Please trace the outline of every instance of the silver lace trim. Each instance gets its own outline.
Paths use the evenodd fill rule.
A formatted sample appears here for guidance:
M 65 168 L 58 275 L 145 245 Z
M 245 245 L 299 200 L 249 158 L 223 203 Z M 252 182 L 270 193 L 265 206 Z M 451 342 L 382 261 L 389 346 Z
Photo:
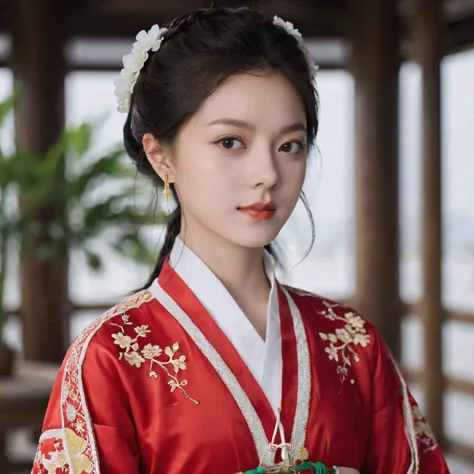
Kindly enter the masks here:
M 144 303 L 152 300 L 152 294 L 145 290 L 130 297 L 122 303 L 110 309 L 97 319 L 89 326 L 83 330 L 72 345 L 69 359 L 65 365 L 62 378 L 60 399 L 62 428 L 61 427 L 62 438 L 66 441 L 65 429 L 66 425 L 64 415 L 64 410 L 62 406 L 67 397 L 67 392 L 65 389 L 65 381 L 68 374 L 72 377 L 70 364 L 72 367 L 72 371 L 77 370 L 77 383 L 80 395 L 80 404 L 82 408 L 88 435 L 88 443 L 90 447 L 93 467 L 91 473 L 94 474 L 100 474 L 100 467 L 99 456 L 96 444 L 95 434 L 92 427 L 92 423 L 86 400 L 83 381 L 82 368 L 90 341 L 104 324 L 115 316 L 123 314 L 129 309 L 138 308 Z M 71 474 L 74 474 L 74 468 L 69 450 L 68 442 L 65 442 L 64 447 Z M 77 361 L 71 359 L 79 357 Z
M 261 460 L 271 458 L 271 463 L 274 463 L 274 454 L 268 451 L 269 441 L 266 436 L 262 423 L 255 410 L 251 402 L 235 376 L 220 355 L 189 317 L 163 288 L 159 284 L 156 279 L 150 288 L 153 295 L 178 322 L 192 339 L 197 346 L 209 361 L 227 387 L 241 411 L 245 419 L 253 438 L 260 461 Z
M 418 448 L 413 413 L 409 397 L 407 385 L 403 376 L 400 371 L 397 363 L 390 353 L 390 358 L 395 370 L 401 385 L 403 398 L 403 409 L 405 425 L 405 429 L 407 440 L 411 453 L 411 463 L 407 472 L 407 474 L 418 474 L 419 470 L 419 463 Z
M 292 317 L 296 339 L 298 372 L 297 383 L 297 397 L 295 418 L 293 428 L 291 443 L 296 450 L 305 446 L 306 432 L 309 415 L 309 410 L 311 387 L 311 372 L 309 348 L 305 329 L 300 312 L 289 293 L 284 287 L 280 288 L 287 299 Z

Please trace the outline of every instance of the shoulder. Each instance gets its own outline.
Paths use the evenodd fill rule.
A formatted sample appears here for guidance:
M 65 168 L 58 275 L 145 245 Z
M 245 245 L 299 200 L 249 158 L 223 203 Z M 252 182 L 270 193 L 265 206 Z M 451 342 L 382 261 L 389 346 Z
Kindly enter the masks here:
M 337 301 L 317 294 L 306 290 L 286 285 L 283 285 L 283 287 L 291 296 L 295 300 L 305 305 L 310 307 L 319 312 L 324 311 L 330 308 L 349 309 L 348 305 L 341 301 Z
M 127 298 L 119 304 L 111 308 L 81 331 L 71 345 L 60 369 L 51 396 L 43 427 L 45 431 L 41 436 L 34 467 L 34 472 L 56 472 L 56 468 L 68 469 L 68 454 L 71 454 L 71 472 L 99 472 L 94 425 L 98 413 L 102 412 L 108 396 L 113 393 L 117 400 L 126 396 L 118 389 L 122 386 L 115 382 L 116 366 L 112 361 L 117 359 L 117 346 L 111 336 L 121 330 L 112 331 L 113 324 L 124 325 L 127 320 L 137 320 L 139 325 L 143 319 L 148 317 L 147 310 L 153 298 L 149 291 L 142 291 Z M 56 457 L 50 458 L 53 453 Z M 53 471 L 48 468 L 52 466 Z
M 349 359 L 353 362 L 363 361 L 362 366 L 369 367 L 373 370 L 378 366 L 382 366 L 393 375 L 400 377 L 397 365 L 388 347 L 376 327 L 355 309 L 347 304 L 323 297 L 297 288 L 285 287 L 299 308 L 314 337 L 324 344 L 326 352 L 331 360 L 338 362 L 343 361 L 347 366 Z
M 113 334 L 117 326 L 130 325 L 132 320 L 138 326 L 148 319 L 149 307 L 154 298 L 150 291 L 144 290 L 125 298 L 122 302 L 111 308 L 83 329 L 75 339 L 71 345 L 67 354 L 63 365 L 65 369 L 72 370 L 77 369 L 83 362 L 87 353 L 91 351 L 91 347 L 95 351 L 115 347 Z
M 333 300 L 307 291 L 292 287 L 283 286 L 295 302 L 304 312 L 306 316 L 314 321 L 319 327 L 328 328 L 344 328 L 351 332 L 372 334 L 375 330 L 372 324 L 365 319 L 353 308 L 346 303 Z
M 313 338 L 322 343 L 330 360 L 337 362 L 344 361 L 345 365 L 349 365 L 349 361 L 358 362 L 363 359 L 367 362 L 371 361 L 378 352 L 381 339 L 375 327 L 365 319 L 353 308 L 345 303 L 337 301 L 299 289 L 290 287 L 285 288 L 298 307 L 306 324 L 307 329 L 312 333 Z
M 117 373 L 117 364 L 119 352 L 119 344 L 123 342 L 120 335 L 125 336 L 120 328 L 127 327 L 131 320 L 137 321 L 138 325 L 149 315 L 147 309 L 153 299 L 152 295 L 147 289 L 129 297 L 107 311 L 82 330 L 72 343 L 65 357 L 56 381 L 58 392 L 61 392 L 60 405 L 67 417 L 67 409 L 72 413 L 78 410 L 88 410 L 85 398 L 85 386 L 89 383 L 106 380 L 112 384 Z

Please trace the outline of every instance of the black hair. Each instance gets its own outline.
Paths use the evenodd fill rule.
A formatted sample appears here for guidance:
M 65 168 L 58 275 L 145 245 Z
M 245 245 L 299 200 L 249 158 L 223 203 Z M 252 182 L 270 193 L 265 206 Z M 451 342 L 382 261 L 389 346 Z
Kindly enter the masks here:
M 163 144 L 172 144 L 183 124 L 197 112 L 205 100 L 229 77 L 235 74 L 247 72 L 278 71 L 293 85 L 300 95 L 306 113 L 308 150 L 313 148 L 318 128 L 318 96 L 315 88 L 311 69 L 306 56 L 295 37 L 289 34 L 281 27 L 274 25 L 273 20 L 260 11 L 246 7 L 233 8 L 218 7 L 198 10 L 173 20 L 164 36 L 159 52 L 151 53 L 140 73 L 134 88 L 129 112 L 124 127 L 124 147 L 140 173 L 153 179 L 157 186 L 161 186 L 161 180 L 152 168 L 144 152 L 142 140 L 145 133 L 150 133 Z M 181 220 L 181 208 L 173 184 L 170 189 L 178 207 L 169 217 L 164 244 L 161 248 L 155 268 L 144 288 L 148 288 L 160 273 L 164 261 L 171 251 L 175 238 L 180 234 Z M 310 208 L 303 193 L 301 197 L 310 218 L 312 231 L 312 247 L 314 240 L 315 230 Z

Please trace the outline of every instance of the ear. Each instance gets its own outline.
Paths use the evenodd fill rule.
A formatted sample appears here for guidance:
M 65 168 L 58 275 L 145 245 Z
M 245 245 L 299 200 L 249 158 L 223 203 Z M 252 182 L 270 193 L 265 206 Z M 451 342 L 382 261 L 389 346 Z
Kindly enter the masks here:
M 149 162 L 155 171 L 161 178 L 164 181 L 166 175 L 168 175 L 168 180 L 170 183 L 175 181 L 174 173 L 171 161 L 170 150 L 150 133 L 146 133 L 143 137 L 142 142 L 143 148 Z

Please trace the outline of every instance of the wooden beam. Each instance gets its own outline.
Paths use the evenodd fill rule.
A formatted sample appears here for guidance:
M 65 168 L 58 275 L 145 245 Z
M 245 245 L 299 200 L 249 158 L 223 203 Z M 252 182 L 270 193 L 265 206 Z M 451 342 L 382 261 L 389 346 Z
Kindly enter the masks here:
M 444 384 L 445 389 L 465 395 L 472 397 L 474 397 L 474 382 L 469 380 L 460 378 L 454 377 L 443 376 Z M 423 371 L 418 371 L 403 367 L 402 371 L 406 379 L 409 384 L 422 384 L 424 378 Z
M 66 28 L 69 37 L 133 37 L 139 30 L 150 27 L 151 23 L 165 24 L 177 16 L 201 7 L 209 7 L 209 2 L 205 0 L 184 0 L 180 2 L 169 3 L 163 2 L 151 2 L 147 0 L 103 0 L 82 4 L 76 8 L 70 8 Z M 346 36 L 350 19 L 347 14 L 347 0 L 336 2 L 321 1 L 295 0 L 291 2 L 284 0 L 253 0 L 247 1 L 225 0 L 215 0 L 215 5 L 248 5 L 255 6 L 267 11 L 269 15 L 277 14 L 294 23 L 306 38 Z
M 140 2 L 132 2 L 128 0 L 106 1 L 108 2 L 68 0 L 67 5 L 66 31 L 68 36 L 101 37 L 127 37 L 132 36 L 141 29 L 149 27 L 151 21 L 161 24 L 170 20 L 179 14 L 193 9 L 195 5 L 208 6 L 210 2 L 193 0 L 186 4 L 182 2 L 167 3 L 144 0 Z M 349 7 L 347 0 L 335 2 L 302 0 L 290 2 L 283 0 L 256 0 L 249 2 L 240 2 L 261 5 L 272 14 L 277 14 L 294 23 L 303 33 L 306 38 L 347 38 L 350 34 L 351 17 L 348 13 Z M 474 48 L 474 13 L 471 0 L 457 0 L 454 12 L 452 7 L 446 8 L 444 22 L 445 37 L 443 51 L 445 55 Z M 9 12 L 14 2 L 0 2 L 0 33 L 10 32 Z M 410 18 L 410 8 L 400 8 L 400 14 L 404 17 Z M 402 23 L 402 38 L 409 33 Z
M 458 20 L 460 19 L 472 17 L 474 16 L 474 3 L 470 0 L 444 0 L 442 3 L 442 8 L 443 18 L 448 21 Z
M 447 320 L 460 322 L 474 324 L 474 313 L 459 311 L 449 310 L 445 312 L 446 318 Z
M 445 442 L 445 446 L 446 452 L 449 452 L 453 457 L 458 458 L 474 466 L 474 445 L 469 445 L 460 441 L 451 439 L 447 439 Z
M 396 357 L 400 357 L 401 312 L 399 297 L 399 236 L 398 223 L 399 219 L 398 200 L 398 102 L 399 93 L 398 76 L 400 63 L 399 52 L 399 24 L 396 12 L 397 1 L 357 0 L 352 3 L 353 10 L 351 16 L 354 26 L 352 35 L 353 47 L 350 67 L 355 79 L 355 154 L 356 250 L 356 283 L 355 308 L 376 326 Z
M 470 397 L 474 397 L 474 382 L 464 379 L 449 377 L 445 377 L 445 388 L 452 391 L 456 392 L 461 393 Z
M 420 66 L 422 79 L 422 194 L 421 230 L 422 238 L 422 278 L 423 292 L 420 304 L 420 315 L 423 325 L 424 355 L 423 386 L 426 396 L 426 415 L 438 439 L 443 442 L 443 399 L 444 379 L 442 371 L 442 334 L 443 314 L 442 299 L 442 216 L 441 201 L 442 197 L 441 180 L 441 76 L 440 71 L 442 54 L 443 25 L 441 0 L 415 0 L 412 21 L 414 57 Z
M 176 16 L 204 7 L 203 3 L 199 0 L 181 0 L 178 2 L 164 2 L 144 0 L 101 0 L 89 5 L 97 12 L 114 15 L 137 15 L 144 16 L 146 15 L 150 17 L 155 16 Z
M 443 322 L 448 321 L 453 321 L 465 323 L 472 324 L 474 325 L 474 312 L 444 309 L 443 312 Z M 415 317 L 419 317 L 422 310 L 420 303 L 403 303 L 404 307 L 404 313 L 407 315 L 412 315 Z
M 126 37 L 134 37 L 140 30 L 150 28 L 152 23 L 165 24 L 172 20 L 175 15 L 171 14 L 154 15 L 151 19 L 149 15 L 130 15 L 118 14 L 114 15 L 110 14 L 93 12 L 79 12 L 74 15 L 70 15 L 67 21 L 67 28 L 68 36 L 73 37 L 101 38 Z M 308 17 L 304 18 L 298 18 L 288 17 L 284 19 L 293 22 L 306 38 L 322 38 L 345 37 L 347 29 L 347 22 L 339 18 Z
M 452 54 L 467 50 L 474 49 L 474 16 L 472 16 L 467 18 L 452 22 L 446 26 L 444 44 L 444 54 Z
M 285 0 L 214 0 L 213 5 L 223 7 L 227 6 L 231 7 L 248 6 L 261 9 L 271 15 L 279 15 L 288 21 L 297 20 L 305 20 L 309 18 L 336 19 L 341 20 L 347 16 L 348 0 L 341 0 L 334 2 L 311 0 L 293 0 L 289 2 Z M 116 15 L 139 16 L 148 18 L 157 16 L 161 17 L 165 16 L 174 17 L 202 8 L 207 8 L 212 3 L 206 0 L 183 0 L 173 3 L 159 2 L 147 0 L 101 0 L 90 4 L 88 10 L 94 13 L 104 13 L 110 15 Z

